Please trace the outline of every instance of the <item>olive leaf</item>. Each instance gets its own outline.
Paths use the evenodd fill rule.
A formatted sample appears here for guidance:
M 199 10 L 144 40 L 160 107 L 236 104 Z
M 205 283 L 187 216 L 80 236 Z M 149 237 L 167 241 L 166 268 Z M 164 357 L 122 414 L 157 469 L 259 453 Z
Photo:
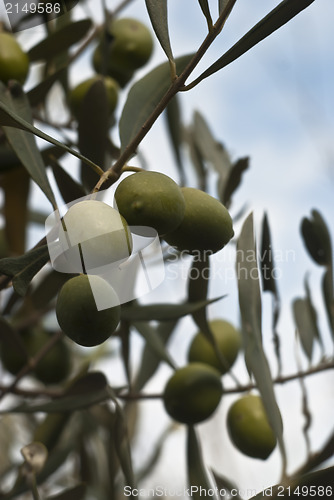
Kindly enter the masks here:
M 121 311 L 121 316 L 122 318 L 131 322 L 136 321 L 168 321 L 180 318 L 199 310 L 223 298 L 222 296 L 214 299 L 197 301 L 192 303 L 187 302 L 182 304 L 165 304 L 143 305 L 135 305 L 127 306 L 123 305 Z
M 141 358 L 141 364 L 137 374 L 133 385 L 133 389 L 135 392 L 139 392 L 151 378 L 154 375 L 160 364 L 161 360 L 166 361 L 170 366 L 174 367 L 174 363 L 169 354 L 165 346 L 166 346 L 172 334 L 177 323 L 176 320 L 157 323 L 159 324 L 155 327 L 147 323 L 139 322 L 134 324 L 135 328 L 146 338 L 145 346 Z M 147 329 L 150 328 L 150 332 L 147 336 Z M 154 338 L 152 342 L 150 340 L 154 334 Z M 145 332 L 142 331 L 145 324 Z
M 219 198 L 226 207 L 229 208 L 231 204 L 231 199 L 233 194 L 239 186 L 241 182 L 243 174 L 249 167 L 249 157 L 239 159 L 232 164 L 229 170 L 228 176 L 225 181 L 224 177 L 219 177 L 218 181 L 218 185 L 217 189 L 219 194 Z
M 238 488 L 237 485 L 228 478 L 219 474 L 213 470 L 212 469 L 212 474 L 219 492 L 220 499 L 223 500 L 226 498 L 224 497 L 229 498 L 233 493 L 233 498 L 236 500 L 242 500 L 238 492 Z
M 333 268 L 330 266 L 325 272 L 323 276 L 322 283 L 322 291 L 326 310 L 328 321 L 330 328 L 333 340 L 334 340 L 334 296 L 333 273 Z
M 312 259 L 318 264 L 324 266 L 332 266 L 332 248 L 330 236 L 326 223 L 320 213 L 316 210 L 312 210 L 310 219 L 304 217 L 301 226 L 301 231 L 305 245 Z
M 306 8 L 315 0 L 284 0 L 249 31 L 235 44 L 214 63 L 190 84 L 192 87 L 215 73 L 231 63 L 281 27 Z M 223 8 L 229 3 L 227 1 Z
M 257 251 L 254 234 L 253 223 L 253 214 L 250 212 L 243 225 L 237 244 L 236 273 L 238 280 L 238 286 L 239 304 L 242 323 L 242 329 L 243 343 L 245 354 L 245 361 L 248 369 L 255 379 L 258 389 L 262 398 L 265 410 L 272 428 L 277 438 L 283 460 L 283 467 L 286 468 L 286 455 L 283 437 L 283 429 L 281 416 L 276 400 L 268 361 L 264 352 L 262 344 L 262 326 L 261 328 L 262 310 L 259 280 L 259 272 L 257 262 Z
M 174 58 L 171 47 L 168 27 L 167 8 L 167 0 L 161 0 L 157 3 L 156 0 L 145 0 L 146 5 L 153 28 L 161 46 L 170 62 L 174 63 Z
M 72 149 L 65 144 L 55 139 L 32 125 L 25 119 L 19 115 L 16 111 L 12 109 L 4 92 L 6 88 L 0 81 L 0 125 L 4 127 L 11 127 L 20 129 L 29 132 L 46 141 L 51 143 L 83 161 L 92 166 L 92 162 L 76 151 L 77 150 Z M 14 88 L 18 89 L 18 84 L 15 82 Z
M 147 345 L 154 353 L 157 358 L 166 362 L 170 367 L 175 369 L 175 364 L 166 349 L 163 341 L 160 337 L 155 328 L 147 322 L 133 322 L 132 324 L 136 329 L 141 336 L 145 339 Z M 172 323 L 175 324 L 175 322 Z
M 194 113 L 193 124 L 193 129 L 194 139 L 204 161 L 219 174 L 221 192 L 223 192 L 232 166 L 230 158 L 228 153 L 222 144 L 216 140 L 211 131 L 208 124 L 202 114 L 197 111 Z
M 297 298 L 293 303 L 293 313 L 295 322 L 297 329 L 297 334 L 300 339 L 302 347 L 307 358 L 311 361 L 313 352 L 314 339 L 321 343 L 321 339 L 317 323 L 317 314 L 312 302 L 309 287 L 306 276 L 305 281 L 306 298 Z
M 42 190 L 49 200 L 54 208 L 56 207 L 56 201 L 53 192 L 46 174 L 44 162 L 37 146 L 35 137 L 26 131 L 11 127 L 4 126 L 3 129 L 8 141 L 21 163 L 26 169 L 32 178 Z M 19 84 L 15 83 L 8 90 L 1 82 L 0 89 L 0 101 L 8 108 L 22 118 L 28 123 L 32 123 L 32 115 L 30 105 L 27 98 Z
M 37 273 L 49 260 L 49 253 L 47 245 L 42 246 L 31 250 L 22 256 L 5 258 L 0 260 L 0 273 L 13 278 L 13 285 L 15 290 L 19 295 L 24 296 L 32 279 Z
M 170 85 L 170 70 L 169 63 L 164 63 L 157 67 L 133 85 L 128 94 L 127 100 L 124 106 L 120 120 L 119 126 L 119 130 L 121 142 L 121 150 L 123 151 L 144 125 L 147 119 L 155 109 L 167 91 Z M 180 57 L 175 60 L 177 72 L 180 73 L 186 66 L 192 58 L 193 54 Z
M 0 414 L 13 413 L 32 413 L 41 412 L 45 413 L 66 412 L 71 412 L 83 409 L 110 399 L 110 389 L 107 384 L 107 381 L 103 373 L 97 372 L 90 372 L 73 383 L 64 394 L 64 395 L 54 400 L 43 403 L 23 403 L 9 409 L 1 410 Z
M 77 199 L 84 197 L 87 193 L 83 188 L 81 184 L 74 180 L 72 176 L 68 174 L 68 173 L 56 160 L 50 161 L 52 170 L 57 186 L 64 201 L 67 204 Z
M 187 431 L 187 465 L 188 483 L 191 490 L 191 495 L 194 500 L 198 500 L 202 499 L 202 492 L 212 491 L 212 484 L 210 481 L 207 469 L 205 468 L 200 443 L 195 428 L 192 426 L 188 426 Z M 218 500 L 214 489 L 214 495 L 209 497 Z
M 194 166 L 195 173 L 197 180 L 199 189 L 206 192 L 207 184 L 207 171 L 204 159 L 202 154 L 199 148 L 195 137 L 194 126 L 190 126 L 185 132 L 185 140 L 187 145 L 189 149 L 189 154 L 191 161 L 193 168 Z
M 58 70 L 47 76 L 42 81 L 35 85 L 32 89 L 27 92 L 27 97 L 29 101 L 31 106 L 34 107 L 38 106 L 40 103 L 44 101 L 48 93 L 56 81 L 57 81 L 61 78 L 67 66 L 58 68 Z
M 260 254 L 260 266 L 262 282 L 262 287 L 263 291 L 268 291 L 272 293 L 273 299 L 272 323 L 273 333 L 273 341 L 275 349 L 275 352 L 278 364 L 278 374 L 281 374 L 282 362 L 280 348 L 280 339 L 277 331 L 277 327 L 280 311 L 280 299 L 277 287 L 274 270 L 275 268 L 274 255 L 272 246 L 270 229 L 267 214 L 265 213 L 263 218 L 262 225 L 261 245 Z
M 198 0 L 199 3 L 202 11 L 207 21 L 208 26 L 209 30 L 212 28 L 213 23 L 212 19 L 208 2 L 208 0 Z
M 218 0 L 218 8 L 219 14 L 220 16 L 227 5 L 229 1 L 230 0 Z
M 87 35 L 88 31 L 92 28 L 92 21 L 89 19 L 83 19 L 69 24 L 60 29 L 54 31 L 28 51 L 28 55 L 31 62 L 35 62 L 41 60 L 49 60 L 56 56 L 78 42 Z
M 109 124 L 108 103 L 106 88 L 102 80 L 96 80 L 90 87 L 86 94 L 80 107 L 78 134 L 79 134 L 79 149 L 82 155 L 91 160 L 103 169 L 105 164 L 107 147 L 107 140 Z M 99 179 L 98 174 L 90 169 L 84 162 L 81 162 L 80 171 L 81 180 L 86 189 L 91 191 Z
M 183 140 L 183 129 L 182 125 L 180 105 L 178 95 L 175 95 L 168 104 L 166 108 L 165 113 L 169 136 L 170 138 L 173 151 L 180 177 L 180 184 L 183 185 L 185 184 L 185 178 L 184 167 L 182 159 L 181 148 Z

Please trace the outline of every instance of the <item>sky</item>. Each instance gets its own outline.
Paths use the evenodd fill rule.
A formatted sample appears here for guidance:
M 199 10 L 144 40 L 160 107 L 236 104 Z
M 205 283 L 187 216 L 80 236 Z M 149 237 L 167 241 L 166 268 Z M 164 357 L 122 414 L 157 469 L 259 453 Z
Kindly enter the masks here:
M 285 358 L 284 373 L 291 373 L 295 367 L 294 354 L 294 328 L 291 311 L 291 300 L 304 294 L 303 281 L 308 270 L 313 299 L 320 312 L 319 321 L 326 346 L 332 351 L 332 343 L 323 312 L 320 293 L 321 271 L 308 257 L 301 241 L 300 222 L 314 208 L 320 211 L 334 235 L 334 148 L 332 139 L 334 131 L 334 38 L 332 24 L 334 9 L 333 0 L 316 0 L 313 4 L 284 27 L 227 67 L 180 97 L 182 113 L 186 123 L 190 125 L 194 111 L 199 111 L 205 118 L 213 134 L 227 148 L 233 160 L 245 156 L 250 156 L 250 169 L 245 173 L 242 184 L 234 196 L 231 212 L 234 217 L 247 202 L 247 213 L 254 211 L 255 227 L 259 230 L 262 217 L 266 211 L 271 227 L 274 250 L 283 256 L 279 266 L 281 273 L 278 285 L 283 304 L 279 326 Z M 219 472 L 233 479 L 244 490 L 246 499 L 248 489 L 260 489 L 277 481 L 280 460 L 277 450 L 265 464 L 245 457 L 233 449 L 226 433 L 225 416 L 232 398 L 226 398 L 212 420 L 199 426 L 205 460 Z M 171 41 L 175 56 L 196 51 L 206 33 L 206 23 L 199 6 L 194 0 L 170 0 L 168 4 Z M 204 58 L 194 76 L 214 61 L 278 3 L 271 0 L 238 0 L 224 30 Z M 282 410 L 291 471 L 299 465 L 305 456 L 305 445 L 298 424 L 300 420 L 300 390 L 297 382 L 277 388 L 277 397 Z M 185 430 L 180 426 L 167 441 L 161 460 L 143 487 L 161 484 L 182 488 L 185 480 L 184 445 Z M 315 446 L 324 441 L 334 419 L 332 374 L 312 376 L 307 382 L 315 415 L 311 435 Z M 177 171 L 169 148 L 164 121 L 160 118 L 141 145 L 141 153 L 151 169 L 167 173 L 177 180 Z M 160 402 L 143 402 L 141 426 L 134 451 L 135 463 L 140 464 L 150 453 L 151 445 L 169 423 Z M 213 280 L 210 292 L 213 297 L 228 292 L 228 298 L 209 308 L 210 317 L 223 317 L 235 323 L 239 321 L 235 280 L 223 285 L 218 278 Z M 188 317 L 181 323 L 179 335 L 170 347 L 178 364 L 182 365 L 189 342 L 196 329 L 192 321 Z M 273 360 L 270 326 L 271 308 L 270 297 L 263 296 L 264 321 L 264 344 Z M 89 51 L 73 68 L 71 80 L 74 85 L 92 73 Z M 175 300 L 182 300 L 185 284 L 181 277 L 178 291 L 171 282 L 155 293 L 153 300 L 169 300 L 172 292 Z M 143 0 L 134 0 L 123 13 L 149 23 Z M 162 50 L 157 44 L 149 66 L 137 73 L 139 77 L 166 59 Z M 168 367 L 162 367 L 158 375 L 146 389 L 148 393 L 161 389 L 161 380 L 171 375 Z M 20 34 L 21 43 L 31 46 L 42 33 L 39 27 Z M 46 214 L 51 208 L 36 188 L 31 201 L 32 206 L 45 208 Z M 227 267 L 234 269 L 233 247 L 223 250 L 220 258 Z M 87 0 L 87 5 L 95 15 L 100 16 L 97 0 Z M 111 377 L 117 377 L 118 363 L 108 368 Z M 235 371 L 246 377 L 240 358 Z M 243 219 L 235 223 L 235 233 L 240 234 Z M 32 240 L 40 236 L 36 228 L 32 232 Z M 218 2 L 209 0 L 214 13 Z M 108 7 L 113 8 L 119 2 L 107 1 Z M 126 98 L 122 95 L 119 110 Z M 315 360 L 320 355 L 316 349 Z

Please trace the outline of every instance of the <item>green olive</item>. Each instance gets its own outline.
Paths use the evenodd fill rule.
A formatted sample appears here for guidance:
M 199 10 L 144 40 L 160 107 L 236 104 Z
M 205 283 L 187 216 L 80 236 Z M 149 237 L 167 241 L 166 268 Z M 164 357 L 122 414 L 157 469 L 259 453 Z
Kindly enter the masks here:
M 107 29 L 103 42 L 108 44 L 108 67 L 114 68 L 123 72 L 131 72 L 145 65 L 150 58 L 153 50 L 153 39 L 150 30 L 144 24 L 137 20 L 132 18 L 120 18 L 112 20 Z
M 180 251 L 184 251 L 193 254 L 200 252 L 216 253 L 226 245 L 234 235 L 231 216 L 223 204 L 205 192 L 194 188 L 185 187 L 181 188 L 185 201 L 185 210 L 184 217 L 180 225 L 173 231 L 164 236 L 166 242 L 175 247 Z
M 22 368 L 26 365 L 29 359 L 35 357 L 44 346 L 50 341 L 52 334 L 46 331 L 41 326 L 33 329 L 25 331 L 20 334 L 20 338 L 22 342 L 20 347 L 13 342 L 6 343 L 1 350 L 1 360 L 5 369 L 13 375 L 17 375 Z M 59 339 L 52 347 L 41 359 L 31 373 L 36 378 L 45 384 L 58 384 L 67 378 L 71 369 L 71 354 L 68 346 L 63 339 Z
M 100 80 L 104 85 L 106 90 L 108 106 L 109 106 L 109 114 L 112 114 L 116 107 L 118 99 L 119 86 L 116 80 L 108 76 L 96 75 L 86 80 L 85 80 L 72 89 L 69 95 L 69 103 L 74 116 L 79 117 L 80 109 L 82 105 L 84 99 L 89 90 L 94 83 Z
M 60 242 L 67 258 L 72 264 L 76 262 L 79 244 L 82 257 L 86 270 L 93 269 L 120 261 L 129 257 L 132 251 L 132 236 L 127 223 L 117 210 L 105 203 L 97 200 L 84 200 L 72 205 L 64 216 L 63 221 L 63 229 L 65 230 L 60 232 Z
M 264 460 L 268 458 L 276 446 L 276 437 L 270 425 L 260 395 L 249 394 L 240 398 L 232 404 L 228 412 L 227 419 L 227 426 L 230 437 L 236 448 L 247 456 Z
M 163 396 L 164 405 L 167 412 L 172 418 L 179 422 L 192 425 L 203 421 L 209 418 L 214 412 L 218 406 L 222 397 L 223 389 L 219 372 L 210 366 L 202 363 L 190 363 L 184 367 L 177 369 L 168 381 L 165 388 Z
M 98 276 L 79 275 L 68 280 L 63 286 L 58 294 L 56 306 L 56 315 L 60 327 L 67 336 L 79 345 L 89 347 L 95 346 L 100 344 L 107 340 L 115 331 L 120 320 L 120 307 L 118 298 L 113 288 L 105 280 Z M 106 309 L 99 310 L 96 303 L 95 297 L 106 298 L 114 305 Z M 94 288 L 94 295 L 93 293 L 91 284 Z
M 241 336 L 239 331 L 230 323 L 224 320 L 217 319 L 209 322 L 210 327 L 218 349 L 222 356 L 222 360 L 218 359 L 217 355 L 211 342 L 207 339 L 203 333 L 199 331 L 194 337 L 190 345 L 188 353 L 188 358 L 189 362 L 200 362 L 208 364 L 219 370 L 223 374 L 227 373 L 234 363 L 236 359 L 241 346 Z
M 16 80 L 22 84 L 25 82 L 29 69 L 29 59 L 27 55 L 23 50 L 13 35 L 1 31 L 0 36 L 0 80 L 7 84 L 9 80 Z
M 183 219 L 185 208 L 185 203 L 181 189 L 171 178 L 164 174 L 157 172 L 138 172 L 125 178 L 118 186 L 115 192 L 115 199 L 119 212 L 126 220 L 129 225 L 148 226 L 153 228 L 161 235 L 171 231 L 180 225 Z

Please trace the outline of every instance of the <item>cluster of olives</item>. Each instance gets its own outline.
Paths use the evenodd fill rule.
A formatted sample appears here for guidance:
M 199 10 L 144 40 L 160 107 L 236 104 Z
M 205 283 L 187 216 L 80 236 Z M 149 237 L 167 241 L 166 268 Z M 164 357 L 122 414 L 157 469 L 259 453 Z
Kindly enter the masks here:
M 25 330 L 20 333 L 21 346 L 17 346 L 14 341 L 10 343 L 6 342 L 1 343 L 0 356 L 3 367 L 11 374 L 17 375 L 26 364 L 50 341 L 52 334 L 40 326 L 36 328 Z M 64 338 L 60 338 L 46 354 L 36 365 L 31 374 L 38 380 L 46 384 L 58 384 L 65 380 L 70 374 L 72 363 L 72 358 L 70 350 Z
M 202 331 L 197 332 L 191 342 L 188 352 L 188 365 L 176 370 L 166 384 L 163 398 L 166 410 L 171 417 L 180 422 L 188 424 L 199 423 L 209 418 L 219 405 L 223 392 L 221 376 L 229 371 L 236 359 L 241 346 L 241 339 L 240 332 L 230 323 L 224 320 L 218 319 L 209 322 L 218 352 L 214 348 Z
M 163 395 L 164 406 L 167 412 L 172 418 L 179 422 L 191 425 L 204 421 L 212 416 L 219 404 L 223 394 L 223 386 L 221 380 L 221 376 L 228 372 L 234 363 L 241 347 L 241 334 L 231 323 L 217 318 L 209 323 L 219 354 L 202 332 L 198 332 L 193 338 L 188 351 L 188 365 L 176 370 L 167 383 Z M 247 456 L 264 460 L 269 456 L 276 446 L 276 437 L 270 425 L 260 396 L 251 393 L 236 400 L 229 409 L 227 416 L 227 427 L 230 438 L 236 448 Z
M 153 50 L 153 40 L 149 29 L 143 24 L 137 20 L 132 18 L 122 18 L 118 19 L 113 19 L 108 25 L 93 53 L 92 63 L 96 74 L 90 78 L 88 78 L 72 89 L 69 95 L 69 104 L 73 114 L 78 119 L 80 110 L 83 101 L 89 90 L 94 83 L 99 80 L 104 84 L 107 96 L 109 114 L 111 116 L 117 105 L 119 89 L 131 80 L 136 70 L 145 65 L 149 60 Z
M 118 264 L 130 257 L 133 247 L 132 235 L 129 226 L 144 226 L 152 228 L 167 241 L 173 240 L 178 249 L 191 253 L 198 249 L 216 252 L 226 244 L 233 235 L 232 220 L 226 208 L 217 200 L 197 189 L 179 187 L 174 180 L 162 173 L 142 171 L 130 175 L 120 182 L 115 192 L 115 208 L 94 199 L 81 201 L 71 206 L 63 218 L 60 239 L 65 255 L 71 262 L 75 262 L 78 245 L 87 270 L 116 263 Z M 58 322 L 65 334 L 80 345 L 93 346 L 102 343 L 116 330 L 120 317 L 120 307 L 114 288 L 101 277 L 81 274 L 67 281 L 59 293 L 56 308 Z M 111 297 L 113 306 L 98 310 L 95 299 L 96 295 Z M 197 215 L 197 221 L 193 219 L 193 209 Z M 202 236 L 206 236 L 204 246 Z

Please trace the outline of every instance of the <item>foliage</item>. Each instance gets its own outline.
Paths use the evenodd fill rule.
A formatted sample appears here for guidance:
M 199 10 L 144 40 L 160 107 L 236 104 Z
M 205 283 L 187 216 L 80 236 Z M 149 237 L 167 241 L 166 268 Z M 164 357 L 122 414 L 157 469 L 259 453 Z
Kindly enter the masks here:
M 183 333 L 179 328 L 184 317 L 191 317 L 196 327 L 212 346 L 218 362 L 226 367 L 208 319 L 209 306 L 224 299 L 228 288 L 217 297 L 210 297 L 211 252 L 193 252 L 188 258 L 187 290 L 182 300 L 161 302 L 133 298 L 121 301 L 119 324 L 108 340 L 96 348 L 80 348 L 59 329 L 55 312 L 58 293 L 75 272 L 50 267 L 51 252 L 47 235 L 32 248 L 27 248 L 26 236 L 33 223 L 44 224 L 45 214 L 30 212 L 27 188 L 34 182 L 39 187 L 56 213 L 60 205 L 113 190 L 129 174 L 147 169 L 163 173 L 163 167 L 134 166 L 129 163 L 134 158 L 140 162 L 140 145 L 160 116 L 164 114 L 180 187 L 189 191 L 191 178 L 195 178 L 197 187 L 208 193 L 211 179 L 216 179 L 214 197 L 229 210 L 233 207 L 233 197 L 249 167 L 249 158 L 245 157 L 233 161 L 225 147 L 213 135 L 204 117 L 195 111 L 191 125 L 184 124 L 180 97 L 215 73 L 220 71 L 282 26 L 311 4 L 313 0 L 284 0 L 218 59 L 192 80 L 192 75 L 217 37 L 221 37 L 236 0 L 218 0 L 215 13 L 212 2 L 198 0 L 208 31 L 198 51 L 175 58 L 169 33 L 167 1 L 145 1 L 155 46 L 161 45 L 167 61 L 138 78 L 135 70 L 119 81 L 122 107 L 110 117 L 106 89 L 98 77 L 81 100 L 79 112 L 71 110 L 69 82 L 72 66 L 82 54 L 93 50 L 102 41 L 112 44 L 112 36 L 107 37 L 107 28 L 114 17 L 119 19 L 132 0 L 124 0 L 111 12 L 102 0 L 105 21 L 100 26 L 91 19 L 76 20 L 75 14 L 85 2 L 74 2 L 69 11 L 61 17 L 43 16 L 44 38 L 28 51 L 30 70 L 38 63 L 43 68 L 30 90 L 16 81 L 0 82 L 0 183 L 3 194 L 4 229 L 1 233 L 0 285 L 2 295 L 0 325 L 1 350 L 12 348 L 28 360 L 14 376 L 1 367 L 0 395 L 2 424 L 8 427 L 11 444 L 0 433 L 0 444 L 6 459 L 0 465 L 0 499 L 22 498 L 29 489 L 35 499 L 90 499 L 123 498 L 125 485 L 129 494 L 150 474 L 175 426 L 168 427 L 151 451 L 151 459 L 139 469 L 134 466 L 132 452 L 140 420 L 140 409 L 146 400 L 155 399 L 163 405 L 164 383 L 157 394 L 146 393 L 146 387 L 166 365 L 172 373 L 179 369 L 169 349 L 170 340 Z M 319 311 L 313 301 L 307 276 L 304 283 L 305 297 L 296 298 L 292 305 L 297 356 L 301 349 L 309 364 L 308 369 L 288 376 L 282 375 L 282 355 L 277 327 L 280 311 L 278 283 L 272 271 L 274 266 L 269 218 L 264 215 L 260 239 L 255 231 L 253 214 L 241 211 L 242 229 L 230 240 L 221 220 L 215 229 L 223 233 L 215 252 L 227 244 L 235 249 L 237 281 L 243 350 L 241 354 L 249 377 L 248 383 L 240 383 L 235 372 L 223 370 L 223 399 L 229 394 L 253 392 L 261 397 L 267 418 L 279 447 L 281 461 L 279 483 L 271 487 L 271 497 L 278 498 L 284 491 L 292 494 L 309 488 L 329 496 L 334 471 L 326 462 L 334 453 L 334 439 L 329 428 L 326 444 L 314 452 L 309 448 L 309 433 L 312 422 L 304 381 L 310 374 L 334 369 L 334 357 L 326 351 L 318 322 Z M 322 270 L 322 306 L 334 341 L 334 294 L 332 241 L 323 215 L 315 209 L 301 221 L 301 238 L 310 257 Z M 288 472 L 287 444 L 284 439 L 284 422 L 276 396 L 276 385 L 299 379 L 303 398 L 303 414 L 301 418 L 307 451 L 303 465 L 295 472 Z M 200 488 L 224 491 L 226 495 L 239 486 L 221 470 L 212 470 L 205 461 L 197 426 L 183 424 L 187 434 L 185 456 L 189 488 L 194 499 L 200 498 Z M 72 359 L 72 369 L 66 381 L 49 386 L 31 377 L 39 364 L 61 342 L 66 345 Z M 273 297 L 272 321 L 277 377 L 264 345 L 262 327 L 263 315 L 262 304 L 265 291 Z M 37 328 L 44 329 L 51 324 L 53 334 L 38 352 L 27 353 L 22 338 Z M 48 108 L 51 92 L 56 88 L 61 90 L 68 118 L 60 124 L 55 122 Z M 126 384 L 118 386 L 104 373 L 103 364 L 113 362 L 116 356 L 126 376 Z M 25 428 L 25 445 L 21 451 L 24 459 L 10 458 L 17 453 L 14 422 L 18 417 Z M 184 257 L 182 252 L 172 251 L 166 240 L 158 234 L 165 266 Z M 137 364 L 132 361 L 138 335 L 142 339 L 143 349 Z M 74 321 L 65 305 L 72 302 L 67 299 L 61 305 L 68 322 Z M 69 159 L 78 161 L 79 176 L 73 175 Z M 313 354 L 317 343 L 323 355 L 315 363 Z M 195 198 L 192 214 L 202 205 Z M 121 348 L 119 354 L 114 351 L 117 340 Z M 78 310 L 77 322 L 86 317 Z M 41 148 L 38 138 L 50 144 Z M 119 144 L 114 140 L 115 132 L 119 133 Z M 266 490 L 255 497 L 266 498 Z M 233 386 L 224 385 L 229 376 Z M 156 200 L 148 210 L 154 212 Z M 202 232 L 211 224 L 203 223 Z M 109 49 L 100 58 L 109 56 Z

